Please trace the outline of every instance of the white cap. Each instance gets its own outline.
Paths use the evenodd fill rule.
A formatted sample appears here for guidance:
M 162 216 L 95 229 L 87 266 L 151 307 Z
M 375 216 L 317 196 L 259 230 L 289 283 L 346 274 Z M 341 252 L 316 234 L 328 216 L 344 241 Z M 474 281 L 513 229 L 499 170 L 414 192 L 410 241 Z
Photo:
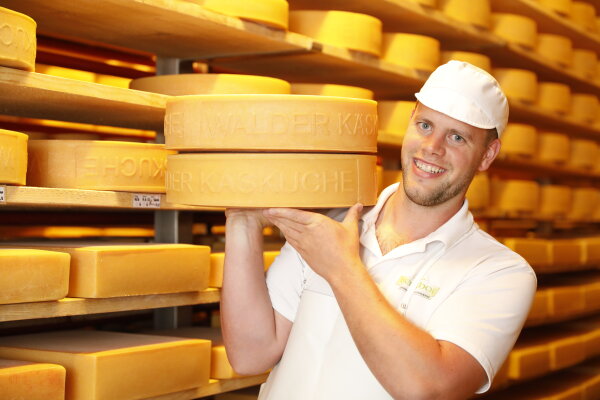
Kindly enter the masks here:
M 429 77 L 419 92 L 415 94 L 418 101 L 427 107 L 447 115 L 455 119 L 476 127 L 486 129 L 496 128 L 499 138 L 507 125 L 509 112 L 507 99 L 495 78 L 485 71 L 466 62 L 452 60 L 447 63 L 438 67 Z

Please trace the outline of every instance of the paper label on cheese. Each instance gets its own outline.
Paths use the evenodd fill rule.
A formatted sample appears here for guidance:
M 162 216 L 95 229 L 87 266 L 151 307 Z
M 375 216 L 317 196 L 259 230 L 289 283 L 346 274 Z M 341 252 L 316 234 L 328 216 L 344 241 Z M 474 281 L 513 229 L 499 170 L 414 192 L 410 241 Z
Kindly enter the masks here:
M 146 194 L 133 194 L 132 199 L 132 206 L 135 208 L 160 208 L 161 204 L 161 199 L 160 195 Z
M 0 203 L 6 203 L 6 199 L 5 194 L 6 187 L 4 186 L 0 186 Z
M 36 29 L 36 25 L 35 21 L 27 16 L 2 7 L 0 7 L 0 65 L 32 71 L 34 69 L 36 50 L 36 38 L 35 33 Z

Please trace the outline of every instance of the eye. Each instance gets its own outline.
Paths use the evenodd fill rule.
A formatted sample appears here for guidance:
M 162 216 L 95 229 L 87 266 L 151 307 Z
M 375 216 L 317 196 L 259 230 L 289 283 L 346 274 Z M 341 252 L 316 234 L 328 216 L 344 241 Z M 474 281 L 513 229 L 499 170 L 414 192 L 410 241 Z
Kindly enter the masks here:
M 450 140 L 456 143 L 461 143 L 465 142 L 465 139 L 461 136 L 457 134 L 451 134 L 450 136 Z
M 431 125 L 427 122 L 423 121 L 419 121 L 418 123 L 417 121 L 417 125 L 420 130 L 422 130 L 426 131 L 431 130 Z

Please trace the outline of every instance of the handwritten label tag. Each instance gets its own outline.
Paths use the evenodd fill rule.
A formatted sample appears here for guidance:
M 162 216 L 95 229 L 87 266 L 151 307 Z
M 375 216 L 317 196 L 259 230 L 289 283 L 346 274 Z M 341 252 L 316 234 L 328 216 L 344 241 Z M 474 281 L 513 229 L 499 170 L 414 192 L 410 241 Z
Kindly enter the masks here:
M 161 196 L 158 194 L 133 194 L 132 201 L 132 206 L 135 208 L 160 208 L 161 202 Z
M 6 187 L 4 186 L 0 186 L 0 203 L 6 203 L 6 194 L 5 196 L 6 191 Z

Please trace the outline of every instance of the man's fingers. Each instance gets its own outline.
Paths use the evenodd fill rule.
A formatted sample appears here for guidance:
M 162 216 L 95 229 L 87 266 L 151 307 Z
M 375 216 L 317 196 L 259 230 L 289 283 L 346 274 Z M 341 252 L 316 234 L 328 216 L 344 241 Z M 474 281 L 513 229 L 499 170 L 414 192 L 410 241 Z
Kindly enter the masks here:
M 357 203 L 351 207 L 345 217 L 343 221 L 344 225 L 348 225 L 350 224 L 355 225 L 357 224 L 362 212 L 363 206 L 362 204 L 358 203 Z
M 308 224 L 312 222 L 316 213 L 309 212 L 295 209 L 285 208 L 271 208 L 266 210 L 265 211 L 265 215 L 280 218 L 285 218 L 297 222 L 297 223 Z

